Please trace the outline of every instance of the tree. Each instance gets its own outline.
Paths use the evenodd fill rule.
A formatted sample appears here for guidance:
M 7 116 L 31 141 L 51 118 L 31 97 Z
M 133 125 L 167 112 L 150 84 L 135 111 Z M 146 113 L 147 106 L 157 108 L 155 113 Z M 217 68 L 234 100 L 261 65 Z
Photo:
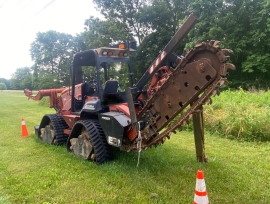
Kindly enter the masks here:
M 72 36 L 68 34 L 56 32 L 51 30 L 43 33 L 39 32 L 37 35 L 36 39 L 31 45 L 30 51 L 32 59 L 35 63 L 34 68 L 33 66 L 34 72 L 34 88 L 42 88 L 44 81 L 47 81 L 46 74 L 39 74 L 41 73 L 48 72 L 52 76 L 51 80 L 54 87 L 58 87 L 69 84 L 69 77 L 67 77 L 69 70 L 69 66 L 72 59 L 72 56 L 75 49 L 74 46 L 75 45 Z M 37 81 L 36 76 L 38 79 Z
M 149 34 L 149 30 L 151 32 L 148 22 L 140 20 L 144 17 L 145 14 L 142 9 L 145 6 L 151 3 L 151 1 L 145 0 L 113 0 L 115 1 L 107 0 L 93 0 L 93 2 L 97 4 L 98 8 L 108 21 L 116 25 L 122 29 L 130 38 L 136 37 L 140 43 L 147 34 Z
M 54 74 L 43 70 L 41 70 L 39 74 L 39 79 L 41 79 L 42 83 L 42 85 L 40 82 L 37 88 L 38 89 L 49 89 L 56 88 L 60 85 L 57 86 L 57 79 Z
M 12 89 L 21 90 L 26 88 L 28 89 L 32 89 L 32 78 L 31 69 L 28 67 L 24 67 L 22 68 L 18 68 L 12 76 L 10 80 L 10 84 Z
M 7 88 L 5 84 L 5 83 L 0 82 L 0 90 L 7 90 Z
M 112 22 L 108 20 L 102 20 L 98 18 L 94 18 L 93 16 L 90 16 L 90 18 L 85 20 L 85 24 L 84 25 L 85 31 L 83 32 L 75 38 L 76 43 L 77 47 L 82 48 L 84 49 L 79 50 L 79 51 L 87 49 L 92 49 L 100 47 L 108 46 L 114 43 L 119 42 L 127 41 L 128 39 L 132 39 L 133 41 L 133 38 L 127 36 L 127 33 L 126 33 L 124 28 L 121 23 L 117 22 Z
M 250 0 L 228 0 L 224 1 L 220 0 L 213 0 L 209 1 L 203 0 L 196 0 L 191 3 L 190 10 L 200 17 L 200 21 L 196 26 L 195 30 L 190 34 L 194 35 L 194 39 L 206 40 L 217 39 L 221 40 L 222 47 L 230 48 L 235 52 L 231 56 L 231 60 L 236 66 L 236 70 L 230 74 L 230 80 L 238 83 L 235 85 L 242 85 L 248 81 L 258 81 L 255 79 L 263 79 L 267 81 L 270 75 L 269 69 L 270 57 L 269 53 L 270 43 L 269 39 L 270 35 L 269 25 L 270 21 L 270 17 L 269 13 L 270 5 L 267 0 L 260 0 L 256 1 Z
M 0 78 L 0 83 L 4 83 L 8 90 L 9 88 L 10 90 L 10 81 L 4 78 Z
M 99 18 L 95 18 L 92 16 L 90 16 L 90 18 L 85 20 L 85 22 L 84 26 L 85 30 L 81 35 L 83 39 L 87 49 L 92 49 L 104 46 L 110 46 L 108 45 L 112 42 L 113 34 L 109 32 L 109 23 L 106 21 L 100 20 Z

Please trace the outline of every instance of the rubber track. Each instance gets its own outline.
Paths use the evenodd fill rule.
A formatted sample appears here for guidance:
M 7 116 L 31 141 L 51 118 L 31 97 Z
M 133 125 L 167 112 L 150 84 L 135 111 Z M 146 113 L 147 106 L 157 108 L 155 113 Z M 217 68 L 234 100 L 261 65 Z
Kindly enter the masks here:
M 68 138 L 68 135 L 66 134 L 64 134 L 64 129 L 68 129 L 68 126 L 63 118 L 60 114 L 48 114 L 44 116 L 47 116 L 50 120 L 51 121 L 55 134 L 55 136 L 56 142 L 53 144 L 57 145 L 61 145 L 66 143 Z
M 94 161 L 98 164 L 101 164 L 105 162 L 113 159 L 113 151 L 111 146 L 107 143 L 106 136 L 103 130 L 99 124 L 97 120 L 82 120 L 77 122 L 78 123 L 82 124 L 87 130 L 88 131 L 90 136 L 90 140 L 94 148 L 94 149 L 96 156 L 96 161 Z

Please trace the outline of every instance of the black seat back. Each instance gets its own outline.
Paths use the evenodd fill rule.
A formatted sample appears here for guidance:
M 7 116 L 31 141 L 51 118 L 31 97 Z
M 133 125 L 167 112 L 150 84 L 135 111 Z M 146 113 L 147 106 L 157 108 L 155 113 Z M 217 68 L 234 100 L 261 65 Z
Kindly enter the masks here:
M 119 84 L 117 80 L 109 80 L 105 82 L 105 84 L 103 94 L 103 104 L 111 104 L 120 103 L 122 100 L 121 94 L 118 91 Z
M 111 94 L 116 93 L 118 88 L 119 84 L 117 80 L 109 80 L 105 82 L 104 93 L 107 94 Z

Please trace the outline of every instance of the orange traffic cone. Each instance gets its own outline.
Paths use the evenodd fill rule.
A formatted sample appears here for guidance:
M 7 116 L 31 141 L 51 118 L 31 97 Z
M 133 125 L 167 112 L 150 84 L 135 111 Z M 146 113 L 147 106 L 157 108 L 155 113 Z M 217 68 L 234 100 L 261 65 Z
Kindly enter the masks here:
M 26 137 L 29 136 L 25 121 L 24 120 L 22 117 L 22 137 Z
M 198 170 L 197 174 L 196 183 L 194 199 L 194 204 L 209 204 L 208 195 L 207 196 L 206 186 L 204 178 L 204 174 L 202 170 Z

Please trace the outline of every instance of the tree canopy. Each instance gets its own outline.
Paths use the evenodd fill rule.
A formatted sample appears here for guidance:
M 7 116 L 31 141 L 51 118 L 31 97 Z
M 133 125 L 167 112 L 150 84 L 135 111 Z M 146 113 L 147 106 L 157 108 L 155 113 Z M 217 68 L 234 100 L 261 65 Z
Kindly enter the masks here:
M 28 67 L 21 67 L 23 68 L 18 68 L 12 76 L 10 80 L 10 83 L 11 89 L 15 89 L 20 90 L 27 88 L 28 89 L 32 89 L 32 78 L 31 69 Z
M 6 89 L 10 89 L 10 81 L 4 78 L 0 78 L 0 83 L 4 83 L 6 87 Z
M 36 89 L 57 87 L 65 85 L 69 85 L 69 67 L 74 53 L 85 50 L 113 44 L 119 42 L 123 42 L 136 40 L 139 46 L 136 53 L 131 53 L 131 60 L 134 72 L 137 79 L 141 76 L 189 15 L 193 12 L 199 19 L 199 21 L 184 40 L 180 47 L 175 51 L 181 56 L 184 49 L 188 49 L 192 47 L 197 40 L 205 41 L 214 40 L 219 40 L 222 47 L 231 49 L 235 52 L 231 55 L 231 61 L 235 64 L 237 69 L 229 75 L 230 81 L 234 82 L 230 86 L 245 86 L 247 84 L 261 86 L 269 86 L 270 44 L 270 4 L 268 0 L 191 0 L 193 1 L 182 0 L 93 0 L 97 7 L 104 17 L 103 19 L 95 18 L 91 16 L 85 20 L 84 26 L 85 31 L 75 36 L 54 31 L 50 31 L 38 33 L 35 39 L 31 45 L 30 51 L 34 64 L 29 71 L 29 77 L 27 71 L 21 68 L 15 72 L 10 82 L 12 88 L 26 88 L 21 86 L 23 82 L 28 88 L 30 85 L 23 81 L 28 78 L 31 82 L 31 86 Z M 26 79 L 21 79 L 18 72 L 24 72 Z M 118 74 L 122 76 L 123 69 Z M 18 82 L 14 82 L 15 78 Z
M 5 83 L 0 82 L 0 90 L 7 90 L 7 85 L 6 87 Z
M 69 83 L 69 75 L 68 77 L 69 64 L 70 64 L 74 49 L 74 40 L 71 35 L 50 30 L 46 32 L 42 33 L 38 33 L 35 41 L 31 45 L 30 51 L 32 59 L 34 62 L 33 70 L 34 74 L 33 85 L 34 88 L 53 88 L 56 84 L 56 86 L 60 86 Z M 48 83 L 48 79 L 52 79 L 49 81 L 53 81 L 56 83 Z

